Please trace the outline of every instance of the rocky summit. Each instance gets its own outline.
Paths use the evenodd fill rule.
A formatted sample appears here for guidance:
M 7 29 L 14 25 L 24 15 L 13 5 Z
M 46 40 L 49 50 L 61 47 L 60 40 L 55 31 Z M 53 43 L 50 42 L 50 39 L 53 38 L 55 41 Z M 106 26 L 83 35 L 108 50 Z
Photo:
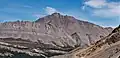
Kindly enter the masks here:
M 111 33 L 113 29 L 109 27 L 110 28 L 105 28 L 86 21 L 82 21 L 75 18 L 71 16 L 63 15 L 62 15 L 59 13 L 53 13 L 53 14 L 40 18 L 37 20 L 33 22 L 26 21 L 22 21 L 8 22 L 0 23 L 0 57 L 6 57 L 12 58 L 17 57 L 23 58 L 21 57 L 34 58 L 45 58 L 50 57 L 67 54 L 76 49 L 77 48 L 81 49 L 89 47 L 104 38 L 108 35 L 111 36 L 105 41 L 110 43 L 109 44 L 113 43 L 119 40 L 120 39 L 116 39 L 112 41 L 111 42 L 112 38 L 110 37 L 116 37 L 116 33 L 111 35 L 108 34 Z M 84 56 L 87 55 L 91 55 L 87 53 L 86 54 L 82 53 L 84 54 L 78 54 L 79 57 L 81 57 L 80 55 Z M 118 31 L 114 31 L 112 32 L 116 32 Z M 92 52 L 87 51 L 90 53 Z M 94 58 L 96 57 L 94 56 L 93 56 Z

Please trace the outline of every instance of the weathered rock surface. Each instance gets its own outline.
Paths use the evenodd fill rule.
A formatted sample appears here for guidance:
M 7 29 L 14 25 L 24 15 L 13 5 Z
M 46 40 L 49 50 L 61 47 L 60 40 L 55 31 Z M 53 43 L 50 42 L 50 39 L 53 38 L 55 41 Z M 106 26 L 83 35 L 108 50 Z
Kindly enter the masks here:
M 91 46 L 84 49 L 77 48 L 72 51 L 71 52 L 64 55 L 57 56 L 51 57 L 53 58 L 61 58 L 59 57 L 66 58 L 120 58 L 120 25 L 112 31 L 108 36 L 104 37 L 103 38 L 92 45 L 89 45 Z
M 95 24 L 84 21 L 78 20 L 71 16 L 65 16 L 61 15 L 58 13 L 54 13 L 54 14 L 46 16 L 35 21 L 36 22 L 22 21 L 10 22 L 0 23 L 0 41 L 1 48 L 2 50 L 3 48 L 3 47 L 18 51 L 16 49 L 20 50 L 20 51 L 25 53 L 27 51 L 31 54 L 33 55 L 35 52 L 35 55 L 40 54 L 38 55 L 42 54 L 49 57 L 56 55 L 60 55 L 65 54 L 74 49 L 78 47 L 84 48 L 89 46 L 89 45 L 93 44 L 97 41 L 100 40 L 101 37 L 105 37 L 107 35 L 111 32 L 112 28 L 104 28 L 100 26 L 96 25 Z M 3 44 L 1 44 L 1 43 L 5 43 Z M 9 45 L 4 45 L 7 44 Z M 34 49 L 34 53 L 33 51 Z

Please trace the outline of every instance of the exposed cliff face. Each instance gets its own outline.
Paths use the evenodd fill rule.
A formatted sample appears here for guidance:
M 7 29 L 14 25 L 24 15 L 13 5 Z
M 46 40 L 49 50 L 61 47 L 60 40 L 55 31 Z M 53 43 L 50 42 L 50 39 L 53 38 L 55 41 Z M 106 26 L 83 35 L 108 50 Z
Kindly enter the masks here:
M 59 13 L 54 13 L 54 14 L 46 16 L 42 18 L 41 18 L 34 22 L 24 21 L 9 22 L 1 23 L 0 26 L 0 38 L 2 39 L 9 38 L 5 40 L 7 41 L 1 40 L 0 41 L 1 42 L 8 43 L 8 44 L 12 43 L 12 45 L 18 44 L 19 45 L 24 46 L 29 48 L 28 51 L 30 51 L 34 49 L 36 50 L 36 49 L 40 50 L 40 54 L 41 54 L 48 56 L 52 56 L 57 55 L 64 54 L 76 48 L 77 47 L 79 47 L 83 48 L 89 46 L 89 45 L 94 43 L 98 40 L 100 40 L 100 37 L 103 37 L 107 35 L 111 32 L 112 29 L 108 28 L 104 28 L 99 26 L 92 23 L 87 22 L 75 19 L 74 17 L 69 16 L 65 15 L 67 16 L 60 15 Z M 15 40 L 19 39 L 17 38 L 21 38 L 21 39 L 20 42 Z M 22 42 L 21 40 L 27 40 L 27 42 Z M 9 39 L 10 38 L 12 38 L 10 42 Z M 16 49 L 15 46 L 14 48 Z M 36 53 L 38 53 L 37 51 Z M 42 53 L 41 52 L 42 50 Z

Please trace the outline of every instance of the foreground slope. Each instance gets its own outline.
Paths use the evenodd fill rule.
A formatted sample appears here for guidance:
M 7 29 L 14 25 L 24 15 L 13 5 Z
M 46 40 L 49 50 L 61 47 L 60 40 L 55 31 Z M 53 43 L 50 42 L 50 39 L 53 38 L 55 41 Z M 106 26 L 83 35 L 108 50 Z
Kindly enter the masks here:
M 83 58 L 81 57 L 86 58 L 120 58 L 120 25 L 112 31 L 109 35 L 98 41 L 93 45 L 92 45 L 89 47 L 80 51 L 75 53 L 74 56 L 75 54 L 75 58 Z
M 19 53 L 24 53 L 30 55 L 41 55 L 41 54 L 48 57 L 52 57 L 50 56 L 65 54 L 74 49 L 78 47 L 83 48 L 87 47 L 92 44 L 99 40 L 103 37 L 107 35 L 111 32 L 112 28 L 104 28 L 100 26 L 96 25 L 95 24 L 84 21 L 78 20 L 71 16 L 67 16 L 67 15 L 64 16 L 58 13 L 54 13 L 54 14 L 46 16 L 35 21 L 36 22 L 22 21 L 10 22 L 0 23 L 0 45 L 1 50 L 5 48 L 11 48 L 7 50 L 16 50 L 15 52 L 20 50 L 21 52 Z M 14 53 L 11 52 L 9 53 L 14 55 Z M 28 51 L 27 52 L 27 53 L 24 52 Z M 3 54 L 5 53 L 0 53 Z

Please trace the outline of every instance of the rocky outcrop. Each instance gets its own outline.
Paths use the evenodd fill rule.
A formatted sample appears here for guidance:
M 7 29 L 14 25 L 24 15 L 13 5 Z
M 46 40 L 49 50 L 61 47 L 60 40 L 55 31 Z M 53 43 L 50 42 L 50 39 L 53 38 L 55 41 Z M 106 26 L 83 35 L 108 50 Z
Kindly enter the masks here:
M 26 21 L 22 21 L 10 22 L 0 23 L 0 42 L 7 44 L 13 45 L 9 48 L 20 49 L 21 51 L 21 47 L 26 49 L 28 49 L 24 51 L 28 51 L 31 53 L 34 53 L 29 51 L 33 50 L 34 50 L 34 52 L 38 54 L 42 54 L 48 57 L 50 57 L 56 55 L 60 55 L 65 54 L 74 49 L 78 47 L 84 48 L 89 46 L 95 42 L 101 39 L 100 37 L 104 37 L 110 33 L 112 29 L 110 28 L 104 28 L 100 26 L 96 25 L 95 24 L 84 21 L 78 20 L 71 16 L 67 16 L 67 15 L 64 16 L 58 13 L 53 13 L 55 14 L 50 15 L 40 18 L 37 20 L 33 22 Z M 6 45 L 0 44 L 3 46 L 7 47 Z M 17 47 L 16 45 L 17 43 Z M 9 45 L 7 46 L 9 47 Z

